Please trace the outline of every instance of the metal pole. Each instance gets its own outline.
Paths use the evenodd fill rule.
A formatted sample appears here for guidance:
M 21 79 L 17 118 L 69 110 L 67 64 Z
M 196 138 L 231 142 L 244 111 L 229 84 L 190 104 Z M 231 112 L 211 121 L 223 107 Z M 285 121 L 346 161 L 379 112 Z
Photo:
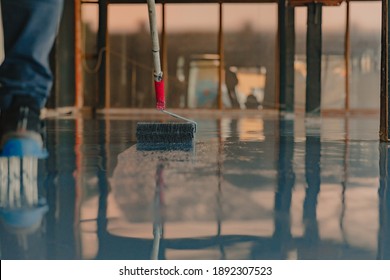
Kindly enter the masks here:
M 108 62 L 107 58 L 108 50 L 108 44 L 107 40 L 108 36 L 108 0 L 99 0 L 99 18 L 97 40 L 97 54 L 101 56 L 101 63 L 98 74 L 98 91 L 97 106 L 100 108 L 110 108 L 109 100 L 108 79 L 107 75 L 109 71 L 107 71 Z
M 382 0 L 382 27 L 381 50 L 381 82 L 380 105 L 380 141 L 388 142 L 389 138 L 389 102 L 388 103 L 389 95 L 389 66 L 389 28 L 388 24 L 389 14 L 389 9 L 388 0 Z
M 281 72 L 280 65 L 280 60 L 281 62 L 280 55 L 280 31 L 279 14 L 278 16 L 278 25 L 276 39 L 276 48 L 274 60 L 275 62 L 275 80 L 274 84 L 275 86 L 275 90 L 274 103 L 275 101 L 274 109 L 276 109 L 280 110 L 280 88 L 281 90 L 280 81 L 280 70 Z
M 74 4 L 75 16 L 75 105 L 78 110 L 83 107 L 84 100 L 83 95 L 83 84 L 82 61 L 82 49 L 81 30 L 82 26 L 81 17 L 81 0 L 75 0 Z
M 218 88 L 218 109 L 223 109 L 222 90 L 222 88 L 224 80 L 224 74 L 223 76 L 224 70 L 224 57 L 223 36 L 223 8 L 222 3 L 219 3 L 219 26 L 218 43 L 219 63 L 219 68 L 218 75 L 219 79 Z
M 278 5 L 278 14 L 279 58 L 279 110 L 286 112 L 294 112 L 294 67 L 295 45 L 295 8 L 287 5 L 289 4 L 286 0 L 281 0 Z
M 128 71 L 127 73 L 128 65 L 128 61 L 125 59 L 121 59 L 120 64 L 119 62 L 120 68 L 120 82 L 119 91 L 120 95 L 119 97 L 125 106 L 127 106 L 130 102 L 129 103 L 128 86 Z M 127 34 L 122 34 L 121 37 L 121 56 L 124 58 L 128 57 L 127 56 Z
M 295 71 L 294 67 L 295 53 L 295 8 L 287 5 L 286 10 L 286 41 L 287 39 L 286 46 L 286 97 L 285 102 L 286 108 L 286 112 L 294 112 L 294 87 Z
M 306 114 L 315 115 L 320 115 L 321 105 L 321 66 L 322 44 L 322 32 L 321 28 L 322 24 L 322 3 L 310 3 L 308 6 L 307 29 L 307 50 L 306 48 L 307 63 L 306 95 Z
M 75 15 L 75 1 L 64 1 L 64 7 L 63 14 L 59 28 L 56 44 L 55 57 L 55 75 L 56 75 L 54 87 L 55 93 L 55 107 L 71 106 L 75 106 L 75 92 L 76 88 L 75 77 L 76 73 L 75 72 L 76 67 L 75 64 L 76 60 L 75 55 L 76 47 L 75 36 L 75 26 L 76 22 Z
M 285 23 L 286 11 L 285 7 L 286 3 L 286 0 L 280 0 L 278 3 L 278 54 L 279 52 L 278 58 L 278 76 L 277 74 L 278 80 L 277 89 L 278 89 L 277 107 L 280 111 L 285 110 L 285 106 L 286 86 L 285 88 L 286 82 L 286 27 Z
M 345 111 L 349 112 L 350 106 L 350 1 L 348 0 L 346 2 L 346 21 L 345 42 L 345 54 L 344 52 L 345 58 L 345 74 L 346 72 L 345 81 Z

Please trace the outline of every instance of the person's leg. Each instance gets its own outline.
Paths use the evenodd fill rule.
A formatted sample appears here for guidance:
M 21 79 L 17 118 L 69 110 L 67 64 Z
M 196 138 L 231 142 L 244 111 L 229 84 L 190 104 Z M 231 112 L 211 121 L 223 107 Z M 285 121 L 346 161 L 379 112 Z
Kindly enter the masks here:
M 55 39 L 62 11 L 63 4 L 63 0 L 1 0 L 4 31 L 5 60 L 0 67 L 0 108 L 4 109 L 10 106 L 13 96 L 18 95 L 25 95 L 33 97 L 37 102 L 39 107 L 42 108 L 47 100 L 52 84 L 52 75 L 49 65 L 49 55 Z
M 1 139 L 0 150 L 6 150 L 8 144 L 18 138 L 23 140 L 16 143 L 30 144 L 29 140 L 33 140 L 42 146 L 41 132 L 40 111 L 45 104 L 51 89 L 53 79 L 49 64 L 49 57 L 57 32 L 63 6 L 63 0 L 2 0 L 1 4 L 3 19 L 4 37 L 5 59 L 0 68 L 0 108 L 1 112 L 0 127 L 0 135 Z

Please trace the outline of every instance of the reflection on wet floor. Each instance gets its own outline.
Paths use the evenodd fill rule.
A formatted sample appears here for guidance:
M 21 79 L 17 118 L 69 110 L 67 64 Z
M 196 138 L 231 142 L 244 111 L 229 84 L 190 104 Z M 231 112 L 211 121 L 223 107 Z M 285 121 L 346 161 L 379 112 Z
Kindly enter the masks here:
M 378 141 L 378 122 L 376 117 L 365 117 L 306 119 L 296 117 L 295 121 L 270 115 L 259 117 L 223 117 L 217 120 L 199 119 L 197 136 L 192 150 L 158 151 L 138 151 L 135 140 L 136 120 L 118 119 L 49 119 L 47 125 L 47 147 L 51 156 L 45 160 L 8 158 L 0 158 L 0 177 L 1 259 L 250 259 L 390 259 L 390 247 L 389 148 Z

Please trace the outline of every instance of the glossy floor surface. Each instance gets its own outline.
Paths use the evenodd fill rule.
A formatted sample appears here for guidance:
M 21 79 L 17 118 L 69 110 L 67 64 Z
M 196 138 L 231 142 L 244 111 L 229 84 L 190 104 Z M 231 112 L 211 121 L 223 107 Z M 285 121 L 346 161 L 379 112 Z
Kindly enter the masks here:
M 47 123 L 47 146 L 50 156 L 45 160 L 10 158 L 1 158 L 0 202 L 1 210 L 1 259 L 322 259 L 390 259 L 390 229 L 389 148 L 378 141 L 379 116 L 304 118 L 300 116 L 281 118 L 274 114 L 262 114 L 239 117 L 221 114 L 219 118 L 195 118 L 198 122 L 198 129 L 192 150 L 156 151 L 138 151 L 135 135 L 137 119 L 124 117 L 78 118 L 48 118 Z

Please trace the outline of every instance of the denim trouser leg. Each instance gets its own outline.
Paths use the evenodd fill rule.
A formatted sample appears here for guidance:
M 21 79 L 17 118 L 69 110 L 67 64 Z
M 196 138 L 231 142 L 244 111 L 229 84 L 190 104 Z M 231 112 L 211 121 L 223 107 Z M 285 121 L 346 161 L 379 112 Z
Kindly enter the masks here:
M 63 6 L 63 0 L 1 0 L 1 5 L 3 17 L 5 53 L 5 59 L 3 63 L 0 67 L 0 108 L 5 109 L 10 103 L 13 95 L 32 95 L 43 108 L 51 89 L 53 79 L 49 64 L 49 55 L 56 37 Z

